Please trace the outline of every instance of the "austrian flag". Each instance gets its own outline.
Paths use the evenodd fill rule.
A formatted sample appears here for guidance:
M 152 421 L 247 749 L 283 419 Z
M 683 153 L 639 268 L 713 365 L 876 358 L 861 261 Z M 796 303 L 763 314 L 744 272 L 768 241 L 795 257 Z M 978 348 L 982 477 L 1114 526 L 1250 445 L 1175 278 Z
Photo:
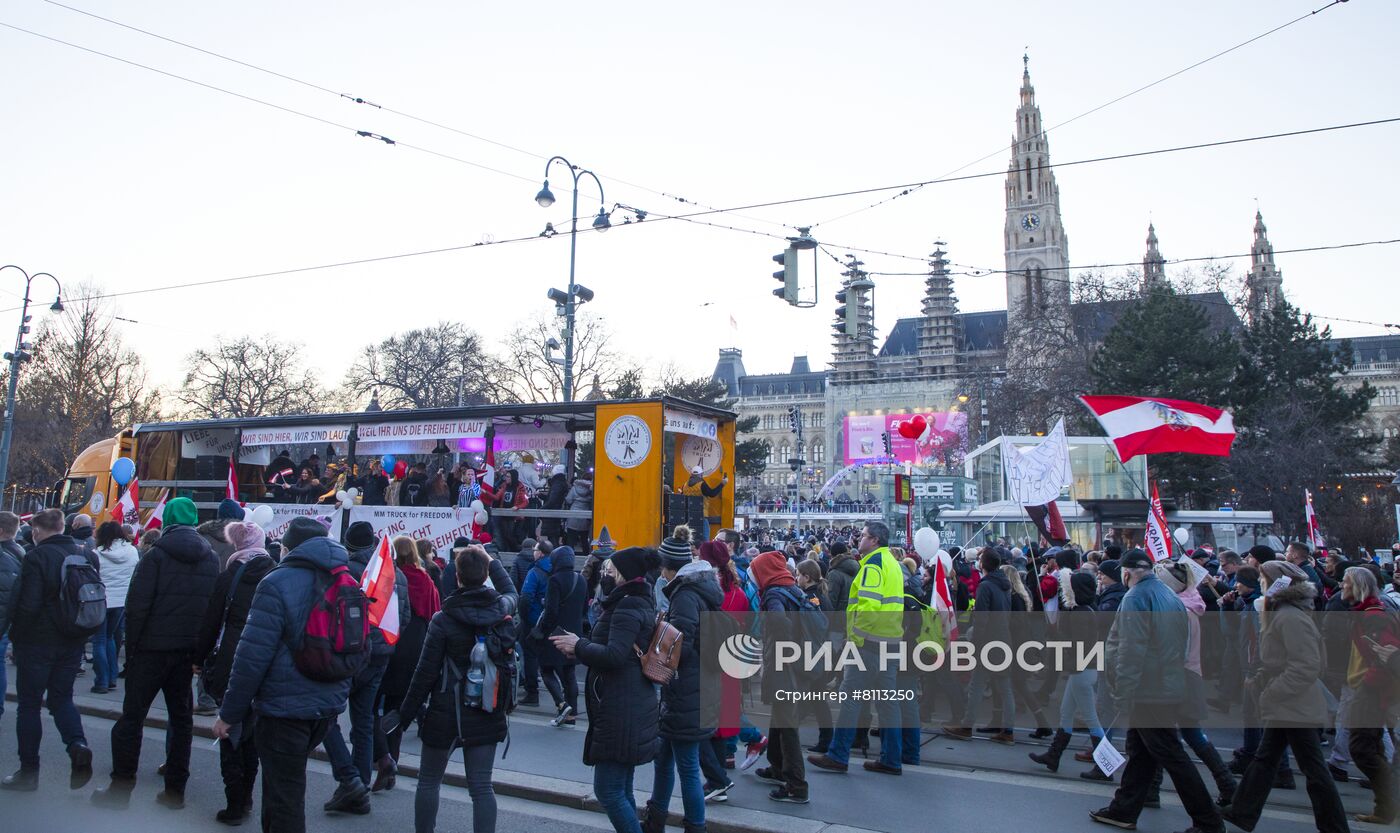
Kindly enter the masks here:
M 1186 453 L 1228 457 L 1236 435 L 1232 416 L 1229 412 L 1198 403 L 1180 400 L 1130 396 L 1083 396 L 1079 399 L 1096 417 L 1113 444 L 1121 461 L 1125 462 L 1141 454 Z
M 400 634 L 400 625 L 398 613 L 398 599 L 395 585 L 396 579 L 395 561 L 388 536 L 382 536 L 374 554 L 368 563 L 362 578 L 361 589 L 369 599 L 368 616 L 371 625 L 380 629 L 386 642 L 391 645 L 396 644 Z

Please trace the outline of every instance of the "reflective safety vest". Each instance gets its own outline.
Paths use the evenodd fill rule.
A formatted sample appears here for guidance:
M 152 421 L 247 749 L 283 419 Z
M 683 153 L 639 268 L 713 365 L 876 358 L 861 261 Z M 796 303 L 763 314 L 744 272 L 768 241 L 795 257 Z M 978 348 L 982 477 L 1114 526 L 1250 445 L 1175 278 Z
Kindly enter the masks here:
M 860 560 L 860 568 L 850 587 L 846 621 L 847 639 L 862 647 L 867 641 L 900 643 L 903 633 L 904 595 L 904 582 L 901 567 L 886 546 L 873 551 Z

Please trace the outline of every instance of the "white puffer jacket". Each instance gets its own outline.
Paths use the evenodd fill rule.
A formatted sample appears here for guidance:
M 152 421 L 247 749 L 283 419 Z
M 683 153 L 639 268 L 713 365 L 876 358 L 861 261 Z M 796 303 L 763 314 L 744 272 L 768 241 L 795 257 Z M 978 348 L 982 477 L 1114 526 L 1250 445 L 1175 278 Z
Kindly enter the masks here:
M 106 588 L 106 604 L 109 609 L 124 607 L 130 582 L 140 558 L 137 548 L 125 540 L 120 539 L 113 542 L 109 548 L 98 548 L 96 552 L 100 559 L 100 576 Z

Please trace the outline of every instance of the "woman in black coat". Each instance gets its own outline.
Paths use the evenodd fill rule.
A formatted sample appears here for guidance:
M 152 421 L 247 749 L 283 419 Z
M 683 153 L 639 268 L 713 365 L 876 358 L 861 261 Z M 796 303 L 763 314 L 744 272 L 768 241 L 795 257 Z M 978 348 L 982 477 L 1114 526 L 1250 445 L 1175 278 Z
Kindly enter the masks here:
M 557 714 L 551 723 L 557 727 L 575 725 L 578 706 L 577 662 L 554 647 L 546 637 L 558 628 L 571 633 L 580 633 L 587 602 L 587 583 L 575 570 L 575 552 L 570 546 L 561 546 L 552 551 L 550 577 L 547 584 L 543 612 L 532 634 L 539 646 L 539 663 L 544 684 L 554 701 Z
M 497 744 L 507 737 L 507 719 L 504 709 L 490 712 L 458 704 L 456 686 L 440 685 L 445 663 L 450 659 L 463 675 L 469 672 L 472 651 L 480 638 L 514 637 L 513 604 L 487 584 L 491 560 L 483 548 L 472 546 L 459 551 L 455 564 L 459 588 L 444 601 L 441 611 L 432 618 L 406 695 L 399 710 L 401 724 L 407 725 L 420 717 L 421 759 L 415 799 L 415 833 L 432 833 L 435 827 L 442 777 L 454 749 L 462 747 L 468 788 L 472 798 L 474 833 L 492 833 L 496 823 L 496 802 L 492 782 L 492 767 Z
M 589 639 L 570 633 L 551 638 L 556 648 L 586 665 L 585 698 L 589 721 L 582 762 L 594 768 L 594 793 L 618 833 L 635 833 L 640 830 L 633 791 L 634 767 L 652 761 L 657 753 L 659 705 L 656 688 L 642 673 L 637 651 L 647 649 L 655 627 L 656 613 L 651 587 L 645 580 L 646 573 L 661 566 L 656 551 L 630 546 L 611 557 L 621 581 L 602 604 L 603 612 Z

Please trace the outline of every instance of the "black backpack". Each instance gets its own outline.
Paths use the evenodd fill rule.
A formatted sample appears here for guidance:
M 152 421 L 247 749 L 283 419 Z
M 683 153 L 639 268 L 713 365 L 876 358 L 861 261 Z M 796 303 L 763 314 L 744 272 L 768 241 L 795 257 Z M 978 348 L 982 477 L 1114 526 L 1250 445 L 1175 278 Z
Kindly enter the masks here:
M 518 628 L 512 615 L 506 615 L 485 632 L 488 659 L 496 668 L 495 698 L 485 692 L 483 707 L 469 705 L 466 690 L 469 661 L 459 663 L 445 652 L 440 690 L 452 696 L 453 714 L 459 738 L 463 735 L 464 716 L 471 711 L 511 714 L 517 705 L 516 692 L 518 670 L 516 645 Z M 507 734 L 506 754 L 509 748 L 509 734 Z
M 107 610 L 105 588 L 98 570 L 84 554 L 76 552 L 65 555 L 60 571 L 59 592 L 59 630 L 67 636 L 78 637 L 88 637 L 93 635 L 105 625 Z

